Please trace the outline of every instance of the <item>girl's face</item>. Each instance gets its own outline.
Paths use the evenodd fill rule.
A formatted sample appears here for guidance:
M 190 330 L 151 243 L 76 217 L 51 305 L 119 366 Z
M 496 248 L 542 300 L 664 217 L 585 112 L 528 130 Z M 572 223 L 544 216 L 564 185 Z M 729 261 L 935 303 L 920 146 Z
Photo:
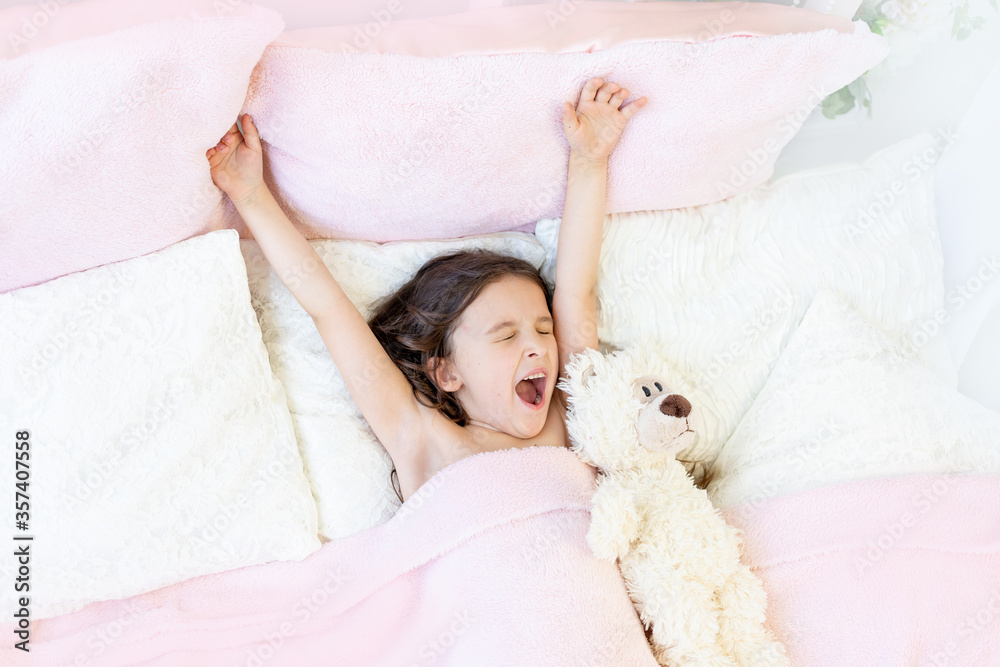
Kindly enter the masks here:
M 471 423 L 525 439 L 537 435 L 544 426 L 557 379 L 558 351 L 551 314 L 548 309 L 543 291 L 537 284 L 521 277 L 507 276 L 488 285 L 462 314 L 453 333 L 453 355 L 442 362 L 438 383 L 443 390 L 453 392 L 469 416 Z M 541 399 L 536 405 L 529 404 L 518 395 L 515 385 L 526 376 L 535 374 L 539 368 L 545 375 Z

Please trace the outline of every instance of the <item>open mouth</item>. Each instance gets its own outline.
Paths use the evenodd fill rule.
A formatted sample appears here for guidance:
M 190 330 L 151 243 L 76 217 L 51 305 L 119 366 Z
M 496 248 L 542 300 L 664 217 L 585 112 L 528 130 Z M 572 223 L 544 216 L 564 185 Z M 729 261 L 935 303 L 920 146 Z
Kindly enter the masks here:
M 536 408 L 540 406 L 544 400 L 544 395 L 546 380 L 545 376 L 536 378 L 524 379 L 518 382 L 515 386 L 515 390 L 520 400 L 530 406 Z

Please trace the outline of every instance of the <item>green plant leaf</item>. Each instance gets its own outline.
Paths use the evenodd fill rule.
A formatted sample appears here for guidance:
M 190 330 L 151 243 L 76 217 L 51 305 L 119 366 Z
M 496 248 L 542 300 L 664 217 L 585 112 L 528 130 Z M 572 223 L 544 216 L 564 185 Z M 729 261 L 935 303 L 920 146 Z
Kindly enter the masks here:
M 990 3 L 994 10 L 1000 12 L 1000 6 L 998 6 L 998 4 L 997 0 L 990 0 Z
M 867 114 L 870 119 L 871 115 L 871 94 L 863 75 L 848 85 L 848 90 L 854 95 L 856 107 L 860 100 L 860 105 L 867 110 Z
M 849 84 L 832 93 L 825 98 L 822 103 L 822 112 L 825 117 L 832 119 L 839 115 L 849 112 L 855 105 L 855 97 L 849 89 Z
M 972 31 L 968 28 L 964 27 L 958 31 L 957 36 L 956 35 L 957 40 L 961 41 L 965 39 L 970 36 Z
M 866 2 L 862 2 L 853 20 L 861 20 L 867 23 L 870 23 L 879 17 L 881 13 L 878 8 L 874 3 Z
M 889 23 L 887 19 L 883 18 L 879 18 L 870 23 L 871 31 L 876 34 L 884 35 L 883 28 Z
M 868 102 L 871 98 L 870 91 L 864 78 L 859 77 L 852 85 L 853 86 L 852 90 L 856 97 L 860 97 L 863 101 Z
M 977 30 L 982 28 L 985 23 L 985 19 L 982 17 L 974 17 L 970 22 L 973 29 Z

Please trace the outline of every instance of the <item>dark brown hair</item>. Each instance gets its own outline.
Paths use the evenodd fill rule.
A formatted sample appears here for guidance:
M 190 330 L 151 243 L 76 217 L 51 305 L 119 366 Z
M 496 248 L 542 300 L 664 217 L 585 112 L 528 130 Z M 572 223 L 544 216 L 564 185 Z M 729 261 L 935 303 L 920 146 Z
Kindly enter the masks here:
M 488 285 L 508 276 L 521 277 L 538 285 L 543 291 L 549 311 L 553 308 L 551 292 L 535 267 L 523 259 L 480 248 L 443 253 L 428 260 L 407 283 L 375 304 L 368 323 L 376 338 L 413 387 L 417 400 L 428 407 L 436 409 L 460 426 L 467 425 L 468 416 L 454 395 L 439 388 L 427 371 L 431 357 L 448 358 L 453 354 L 453 334 L 458 320 L 466 309 Z

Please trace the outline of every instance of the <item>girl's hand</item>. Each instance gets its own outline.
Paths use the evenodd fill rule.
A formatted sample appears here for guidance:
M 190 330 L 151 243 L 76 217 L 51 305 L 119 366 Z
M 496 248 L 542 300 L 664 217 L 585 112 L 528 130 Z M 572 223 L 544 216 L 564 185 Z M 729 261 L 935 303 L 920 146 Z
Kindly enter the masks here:
M 209 149 L 206 153 L 210 166 L 212 181 L 236 203 L 258 188 L 263 186 L 262 170 L 262 151 L 259 136 L 249 114 L 245 114 L 240 118 L 245 134 L 245 142 L 236 122 L 215 147 Z
M 602 78 L 596 77 L 588 80 L 582 90 L 580 100 L 575 110 L 570 102 L 564 102 L 563 122 L 565 134 L 572 151 L 584 158 L 599 162 L 606 160 L 617 142 L 628 120 L 649 101 L 644 96 L 620 109 L 621 104 L 629 96 L 629 91 L 612 82 L 604 83 Z

